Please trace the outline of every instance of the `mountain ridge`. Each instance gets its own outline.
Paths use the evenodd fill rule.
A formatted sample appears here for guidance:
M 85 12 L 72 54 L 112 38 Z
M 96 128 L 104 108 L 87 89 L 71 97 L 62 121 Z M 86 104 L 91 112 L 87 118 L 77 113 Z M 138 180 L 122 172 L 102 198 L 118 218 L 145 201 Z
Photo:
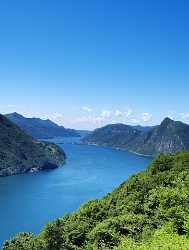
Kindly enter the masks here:
M 61 126 L 48 119 L 44 120 L 39 118 L 27 118 L 21 115 L 16 112 L 8 114 L 4 115 L 21 128 L 29 135 L 36 139 L 49 139 L 55 137 L 78 137 L 80 136 L 75 129 L 68 129 Z
M 145 155 L 153 155 L 161 153 L 168 154 L 174 153 L 181 150 L 189 150 L 189 125 L 179 121 L 175 121 L 167 117 L 161 122 L 161 124 L 153 127 L 147 131 L 139 130 L 129 125 L 122 124 L 123 131 L 121 133 L 119 129 L 120 124 L 107 125 L 101 128 L 95 130 L 89 135 L 82 139 L 82 143 L 93 144 L 101 145 L 106 146 L 116 147 L 128 150 L 134 153 Z M 132 138 L 125 136 L 133 134 Z M 115 131 L 117 131 L 117 135 L 116 135 Z M 113 133 L 115 136 L 112 136 Z

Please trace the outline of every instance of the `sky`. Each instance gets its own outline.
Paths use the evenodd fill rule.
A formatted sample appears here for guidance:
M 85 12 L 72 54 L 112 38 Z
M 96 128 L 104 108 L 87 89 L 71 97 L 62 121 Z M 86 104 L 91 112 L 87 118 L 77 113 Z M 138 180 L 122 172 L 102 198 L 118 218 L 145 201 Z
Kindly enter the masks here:
M 109 123 L 119 123 L 149 125 L 158 124 L 166 116 L 189 123 L 189 14 L 189 2 L 185 0 L 97 0 L 34 0 L 30 1 L 20 0 L 0 1 L 0 113 L 18 112 L 28 117 L 40 117 L 44 119 L 48 118 L 67 127 L 82 129 L 93 129 Z

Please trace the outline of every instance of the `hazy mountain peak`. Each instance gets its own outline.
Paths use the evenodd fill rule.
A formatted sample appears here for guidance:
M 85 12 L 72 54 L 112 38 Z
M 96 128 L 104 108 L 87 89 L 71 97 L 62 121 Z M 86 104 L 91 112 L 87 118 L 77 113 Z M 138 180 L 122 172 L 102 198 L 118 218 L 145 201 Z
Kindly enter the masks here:
M 6 114 L 7 118 L 8 116 L 12 116 L 16 118 L 24 118 L 22 115 L 16 112 L 14 112 L 12 113 Z
M 176 122 L 172 119 L 168 117 L 166 117 L 161 123 L 161 125 L 165 125 L 168 124 Z
M 60 126 L 49 119 L 44 120 L 39 118 L 27 118 L 15 112 L 13 113 L 7 114 L 6 117 L 16 124 L 26 132 L 26 133 L 34 138 L 39 139 L 44 139 L 56 137 L 69 137 L 67 136 L 74 137 L 78 136 L 80 135 L 76 131 L 71 129 L 67 129 L 62 126 Z

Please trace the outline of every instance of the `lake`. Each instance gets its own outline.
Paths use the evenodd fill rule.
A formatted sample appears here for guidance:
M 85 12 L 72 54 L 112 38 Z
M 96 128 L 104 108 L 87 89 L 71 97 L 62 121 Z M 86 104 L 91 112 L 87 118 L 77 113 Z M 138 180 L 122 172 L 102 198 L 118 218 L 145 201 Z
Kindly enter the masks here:
M 21 231 L 26 231 L 38 233 L 45 224 L 52 220 L 76 209 L 84 202 L 90 199 L 100 198 L 127 179 L 129 176 L 142 170 L 148 165 L 152 158 L 144 157 L 133 154 L 126 151 L 121 151 L 109 148 L 86 145 L 72 144 L 73 140 L 69 138 L 59 138 L 52 140 L 65 149 L 67 157 L 66 164 L 56 170 L 25 174 L 15 176 L 0 178 L 0 245 L 6 239 Z

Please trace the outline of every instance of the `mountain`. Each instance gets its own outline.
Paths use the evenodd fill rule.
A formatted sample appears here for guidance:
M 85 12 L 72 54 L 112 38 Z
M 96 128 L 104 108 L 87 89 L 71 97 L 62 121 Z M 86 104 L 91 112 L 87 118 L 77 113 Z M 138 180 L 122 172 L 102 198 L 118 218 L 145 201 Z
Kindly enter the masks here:
M 142 132 L 148 132 L 152 130 L 152 129 L 156 127 L 154 126 L 147 126 L 135 125 L 137 126 L 132 126 L 132 128 L 136 129 Z
M 169 154 L 174 153 L 178 151 L 187 150 L 189 149 L 189 125 L 183 123 L 179 121 L 174 121 L 169 118 L 165 118 L 159 126 L 157 126 L 146 134 L 143 134 L 134 140 L 132 144 L 129 145 L 128 149 L 132 151 L 144 154 L 152 155 L 160 153 Z
M 16 124 L 21 128 L 29 135 L 36 139 L 46 139 L 56 137 L 75 137 L 80 136 L 77 132 L 76 130 L 68 129 L 67 129 L 62 126 L 60 126 L 48 119 L 47 120 L 43 120 L 39 118 L 27 118 L 15 112 L 16 113 L 7 114 L 6 117 Z
M 136 153 L 148 155 L 154 155 L 160 153 L 168 154 L 176 152 L 182 150 L 189 150 L 189 125 L 183 123 L 179 121 L 174 121 L 169 118 L 165 118 L 160 125 L 154 127 L 148 131 L 145 132 L 132 127 L 133 126 L 121 125 L 122 129 L 120 131 L 120 124 L 109 125 L 102 128 L 96 130 L 81 141 L 84 143 L 103 145 L 122 148 Z
M 85 137 L 92 133 L 92 131 L 86 130 L 76 130 L 77 132 L 80 136 L 81 137 Z
M 65 157 L 63 150 L 56 145 L 52 143 L 42 142 L 36 141 L 31 137 L 29 136 L 22 130 L 16 125 L 4 116 L 0 114 L 0 176 L 14 175 L 15 174 L 24 173 L 30 171 L 37 171 L 45 169 L 51 169 L 55 168 L 64 163 Z
M 34 235 L 30 233 L 23 233 L 19 234 L 9 241 L 5 241 L 3 250 L 16 250 L 20 249 L 27 250 L 33 249 L 38 250 L 46 250 L 53 249 L 60 250 L 67 249 L 72 250 L 79 249 L 88 250 L 92 249 L 97 250 L 109 249 L 116 250 L 153 250 L 157 249 L 166 250 L 188 249 L 189 243 L 189 196 L 188 192 L 189 188 L 189 152 L 180 152 L 174 155 L 161 155 L 154 159 L 148 168 L 144 171 L 132 176 L 117 188 L 100 200 L 93 200 L 88 202 L 83 205 L 76 211 L 54 221 L 45 226 L 39 235 Z
M 119 147 L 127 147 L 135 138 L 139 136 L 141 132 L 135 129 L 130 126 L 122 124 L 111 124 L 95 130 L 94 131 L 94 132 L 83 138 L 82 142 L 85 143 L 102 145 L 106 146 Z

